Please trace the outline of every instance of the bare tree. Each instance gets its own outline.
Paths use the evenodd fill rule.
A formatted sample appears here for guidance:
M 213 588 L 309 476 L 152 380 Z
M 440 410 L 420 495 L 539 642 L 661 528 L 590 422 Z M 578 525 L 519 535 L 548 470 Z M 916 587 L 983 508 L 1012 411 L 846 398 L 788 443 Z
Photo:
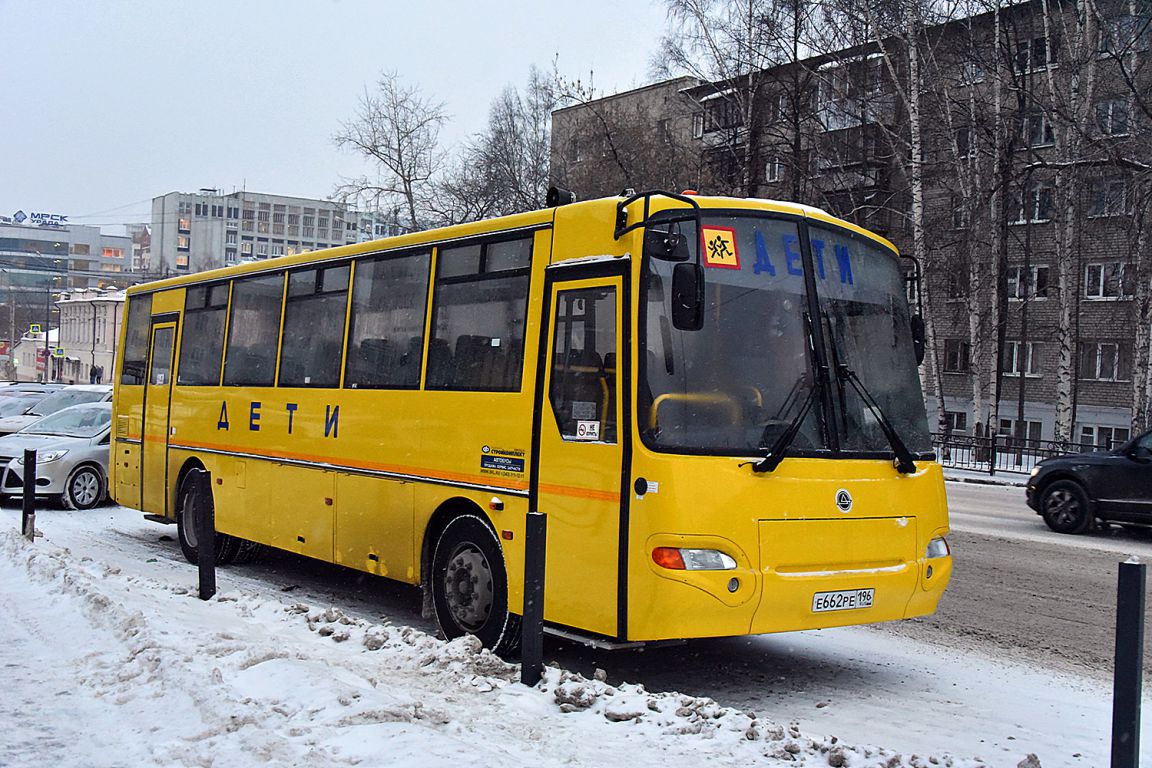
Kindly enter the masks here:
M 337 190 L 339 197 L 373 201 L 378 206 L 398 197 L 407 211 L 408 224 L 414 231 L 423 227 L 419 200 L 443 163 L 444 155 L 439 145 L 439 132 L 446 120 L 443 104 L 425 97 L 416 86 L 404 86 L 396 72 L 382 74 L 374 92 L 364 91 L 356 117 L 344 123 L 333 139 L 337 146 L 348 148 L 365 157 L 374 167 L 374 173 L 343 180 Z

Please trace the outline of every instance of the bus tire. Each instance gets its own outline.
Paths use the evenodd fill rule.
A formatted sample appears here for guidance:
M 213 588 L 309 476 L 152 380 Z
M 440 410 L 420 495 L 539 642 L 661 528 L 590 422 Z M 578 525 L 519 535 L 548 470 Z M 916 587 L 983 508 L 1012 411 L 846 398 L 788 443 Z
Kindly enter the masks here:
M 180 502 L 177 514 L 177 529 L 179 545 L 186 560 L 195 565 L 199 563 L 198 522 L 194 511 L 199 508 L 200 501 L 199 494 L 207 492 L 211 497 L 211 488 L 201 482 L 196 474 L 190 473 L 182 481 L 178 496 Z M 234 537 L 217 532 L 215 541 L 216 563 L 220 565 L 231 563 L 235 559 L 241 542 Z
M 469 633 L 476 636 L 485 647 L 500 655 L 507 655 L 517 648 L 520 638 L 520 617 L 509 612 L 507 599 L 508 589 L 507 575 L 500 542 L 492 528 L 477 515 L 464 514 L 451 519 L 440 533 L 434 548 L 431 572 L 431 589 L 437 622 L 446 638 L 450 640 Z

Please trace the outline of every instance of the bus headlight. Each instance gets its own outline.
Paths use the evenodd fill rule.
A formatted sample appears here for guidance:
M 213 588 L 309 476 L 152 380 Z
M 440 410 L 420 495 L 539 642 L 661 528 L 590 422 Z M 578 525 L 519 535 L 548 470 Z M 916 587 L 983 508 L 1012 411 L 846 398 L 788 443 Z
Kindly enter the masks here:
M 950 549 L 945 538 L 939 537 L 931 540 L 927 546 L 926 557 L 927 559 L 946 557 L 950 555 Z
M 715 549 L 696 549 L 665 547 L 656 547 L 652 553 L 653 561 L 661 567 L 672 570 L 734 570 L 737 566 L 737 562 L 730 556 Z

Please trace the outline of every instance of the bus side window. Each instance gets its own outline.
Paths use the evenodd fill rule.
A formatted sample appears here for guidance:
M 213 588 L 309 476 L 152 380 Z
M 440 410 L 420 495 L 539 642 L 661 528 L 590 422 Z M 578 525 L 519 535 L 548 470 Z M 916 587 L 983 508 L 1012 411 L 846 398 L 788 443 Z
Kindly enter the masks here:
M 344 386 L 350 388 L 416 388 L 419 384 L 431 255 L 429 250 L 395 256 L 359 259 L 355 262 L 347 358 Z
M 126 338 L 120 383 L 126 385 L 144 385 L 150 342 L 152 294 L 138 294 L 129 297 L 128 304 Z
M 426 379 L 426 388 L 470 391 L 520 391 L 522 375 L 524 339 L 530 278 L 532 239 L 521 237 L 440 248 L 437 257 L 437 275 L 433 301 L 434 311 Z

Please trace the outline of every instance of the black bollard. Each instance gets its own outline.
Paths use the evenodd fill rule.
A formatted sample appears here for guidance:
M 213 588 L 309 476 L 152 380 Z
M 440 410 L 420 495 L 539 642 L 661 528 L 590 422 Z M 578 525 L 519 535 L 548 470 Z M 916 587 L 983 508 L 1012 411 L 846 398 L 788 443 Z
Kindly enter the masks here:
M 541 679 L 543 667 L 543 626 L 547 525 L 547 515 L 537 512 L 531 512 L 526 517 L 524 581 L 524 608 L 521 632 L 521 683 L 527 686 L 535 686 Z
M 34 541 L 35 519 L 35 498 L 37 450 L 24 449 L 23 478 L 22 517 L 21 533 L 30 541 Z
M 196 527 L 197 545 L 197 559 L 199 578 L 199 599 L 209 601 L 217 592 L 216 573 L 216 535 L 214 513 L 214 503 L 212 495 L 211 474 L 205 470 L 193 470 L 197 490 L 192 496 L 191 502 L 194 508 L 191 510 Z
M 1119 564 L 1117 598 L 1111 768 L 1137 768 L 1139 761 L 1140 724 L 1142 689 L 1142 667 L 1144 646 L 1146 565 L 1132 560 Z

